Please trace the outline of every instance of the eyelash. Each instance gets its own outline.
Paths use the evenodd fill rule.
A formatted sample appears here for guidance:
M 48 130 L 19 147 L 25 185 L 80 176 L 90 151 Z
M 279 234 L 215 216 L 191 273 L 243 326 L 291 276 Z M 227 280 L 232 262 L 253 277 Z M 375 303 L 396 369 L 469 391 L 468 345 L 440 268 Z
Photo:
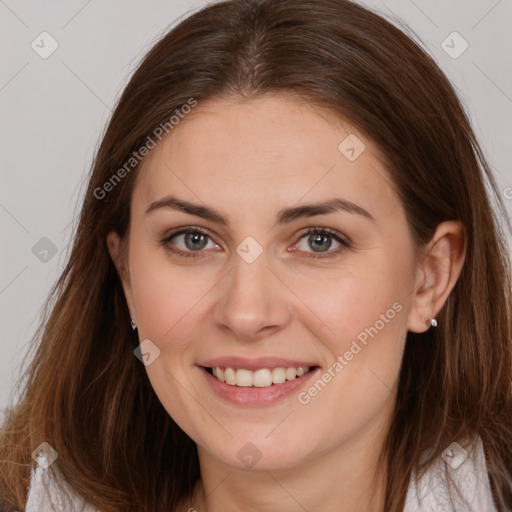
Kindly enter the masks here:
M 298 242 L 307 236 L 314 234 L 325 234 L 334 239 L 342 245 L 334 250 L 324 254 L 318 253 L 308 253 L 303 257 L 315 260 L 329 258 L 337 256 L 346 249 L 351 247 L 349 241 L 336 231 L 329 228 L 315 227 L 309 229 L 300 236 Z M 181 258 L 190 259 L 190 258 L 195 259 L 199 257 L 204 257 L 200 253 L 205 251 L 183 251 L 168 245 L 172 238 L 182 234 L 201 234 L 206 236 L 211 239 L 211 237 L 208 233 L 197 227 L 193 226 L 189 226 L 178 230 L 165 237 L 161 242 L 165 249 Z

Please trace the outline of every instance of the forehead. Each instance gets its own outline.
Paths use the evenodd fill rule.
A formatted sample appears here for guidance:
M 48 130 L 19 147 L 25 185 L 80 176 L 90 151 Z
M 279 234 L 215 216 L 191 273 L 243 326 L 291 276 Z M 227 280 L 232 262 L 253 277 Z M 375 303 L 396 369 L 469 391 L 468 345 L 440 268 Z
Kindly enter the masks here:
M 241 203 L 248 207 L 270 208 L 275 204 L 276 208 L 304 201 L 323 200 L 341 195 L 352 201 L 383 208 L 388 211 L 401 207 L 377 148 L 361 133 L 339 118 L 330 115 L 325 111 L 301 101 L 280 95 L 248 100 L 218 99 L 198 104 L 147 156 L 138 175 L 134 195 L 141 208 L 168 194 L 179 195 L 185 198 L 218 204 Z

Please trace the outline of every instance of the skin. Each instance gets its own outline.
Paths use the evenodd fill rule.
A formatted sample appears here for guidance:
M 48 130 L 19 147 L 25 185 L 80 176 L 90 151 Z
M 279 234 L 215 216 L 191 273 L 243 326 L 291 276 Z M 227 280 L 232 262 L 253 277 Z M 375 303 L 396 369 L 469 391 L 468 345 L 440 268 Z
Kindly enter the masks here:
M 382 511 L 384 472 L 376 472 L 378 453 L 389 428 L 407 331 L 425 332 L 428 328 L 424 320 L 434 317 L 444 305 L 460 273 L 465 255 L 464 231 L 459 222 L 442 222 L 420 258 L 416 257 L 403 207 L 384 169 L 381 155 L 367 138 L 342 120 L 335 122 L 319 110 L 286 96 L 275 95 L 255 100 L 226 98 L 199 104 L 146 158 L 133 191 L 129 237 L 124 241 L 113 231 L 107 236 L 109 250 L 120 274 L 129 310 L 138 327 L 140 340 L 150 339 L 160 350 L 160 356 L 146 368 L 151 384 L 168 413 L 197 444 L 202 476 L 187 507 L 214 512 L 237 510 L 286 511 Z M 230 404 L 210 391 L 197 364 L 213 357 L 240 355 L 252 358 L 269 355 L 315 362 L 325 373 L 358 335 L 376 322 L 396 302 L 403 307 L 333 379 L 306 405 L 299 403 L 296 393 L 272 405 L 253 407 Z M 274 216 L 283 208 L 333 199 L 344 198 L 367 210 L 375 221 L 354 213 L 338 211 L 277 225 Z M 229 219 L 230 227 L 166 207 L 144 214 L 150 204 L 171 194 L 177 198 L 218 209 Z M 201 251 L 198 258 L 181 258 L 169 252 L 161 241 L 174 229 L 189 226 L 201 227 L 210 237 L 186 244 L 183 233 L 166 244 L 191 254 Z M 349 161 L 337 148 L 348 134 L 356 134 L 367 148 L 354 162 Z M 331 238 L 317 244 L 305 232 L 310 227 L 332 228 L 351 241 L 348 248 Z M 235 250 L 248 235 L 254 238 L 264 251 L 253 263 L 247 263 Z M 250 469 L 236 455 L 247 442 L 253 443 L 261 454 L 260 460 Z M 330 257 L 310 259 L 310 254 Z

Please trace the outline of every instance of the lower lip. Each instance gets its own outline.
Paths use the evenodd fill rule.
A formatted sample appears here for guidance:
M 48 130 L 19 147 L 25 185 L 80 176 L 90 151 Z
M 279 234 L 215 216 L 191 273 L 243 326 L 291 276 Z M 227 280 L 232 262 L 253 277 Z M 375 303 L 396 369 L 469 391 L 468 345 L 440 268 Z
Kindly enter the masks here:
M 246 387 L 229 385 L 219 380 L 208 372 L 205 367 L 199 367 L 213 391 L 222 398 L 230 402 L 238 405 L 257 406 L 261 406 L 273 404 L 295 393 L 309 381 L 321 368 L 316 368 L 300 377 L 296 377 L 294 380 L 286 381 L 280 384 L 273 384 L 270 386 L 261 388 L 257 387 Z

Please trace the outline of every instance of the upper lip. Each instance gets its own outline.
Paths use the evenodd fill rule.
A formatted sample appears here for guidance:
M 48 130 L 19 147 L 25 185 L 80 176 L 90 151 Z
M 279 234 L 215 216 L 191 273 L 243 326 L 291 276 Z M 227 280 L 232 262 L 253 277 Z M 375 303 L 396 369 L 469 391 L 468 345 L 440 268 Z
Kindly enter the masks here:
M 253 371 L 261 369 L 277 368 L 281 367 L 285 368 L 294 367 L 312 367 L 317 366 L 313 363 L 291 359 L 286 359 L 275 356 L 271 356 L 256 358 L 246 358 L 238 356 L 234 356 L 232 357 L 219 357 L 200 363 L 199 366 L 214 368 L 215 367 L 228 367 L 240 369 L 245 369 Z

